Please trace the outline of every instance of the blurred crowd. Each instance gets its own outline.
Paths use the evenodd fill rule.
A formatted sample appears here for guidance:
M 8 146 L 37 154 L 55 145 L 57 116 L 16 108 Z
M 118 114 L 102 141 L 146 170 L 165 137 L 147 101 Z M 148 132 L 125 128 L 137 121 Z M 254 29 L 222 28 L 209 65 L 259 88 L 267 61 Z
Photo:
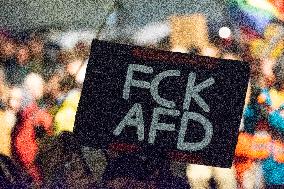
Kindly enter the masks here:
M 240 60 L 247 62 L 251 68 L 251 74 L 235 157 L 233 167 L 229 169 L 197 165 L 178 165 L 168 161 L 159 162 L 155 159 L 147 159 L 128 154 L 122 158 L 114 158 L 116 154 L 108 154 L 111 161 L 107 163 L 101 152 L 79 146 L 73 134 L 74 121 L 89 55 L 90 46 L 85 41 L 78 41 L 72 49 L 64 49 L 56 43 L 49 40 L 42 33 L 29 33 L 24 38 L 15 35 L 11 32 L 2 32 L 0 38 L 0 188 L 190 188 L 208 188 L 212 187 L 224 189 L 239 188 L 243 189 L 266 188 L 279 188 L 284 187 L 284 75 L 283 37 L 284 28 L 278 24 L 271 24 L 266 27 L 263 36 L 257 36 L 246 38 L 242 36 L 239 40 L 218 37 L 212 38 L 206 46 L 193 46 L 186 48 L 172 46 L 172 41 L 167 37 L 157 43 L 148 45 L 148 47 L 191 53 L 218 58 Z M 178 171 L 178 166 L 184 167 Z
M 45 152 L 48 147 L 47 142 L 42 142 L 46 135 L 50 139 L 58 140 L 62 131 L 72 133 L 74 125 L 76 110 L 79 101 L 81 88 L 89 52 L 89 46 L 83 42 L 78 42 L 73 49 L 66 51 L 61 50 L 59 45 L 45 39 L 43 35 L 31 33 L 22 38 L 18 36 L 13 36 L 8 32 L 3 32 L 0 37 L 0 46 L 1 98 L 0 102 L 1 112 L 0 153 L 3 158 L 1 161 L 1 167 L 6 165 L 13 164 L 24 173 L 26 177 L 23 183 L 19 183 L 19 188 L 24 187 L 20 184 L 33 184 L 40 185 L 44 178 L 42 173 L 48 173 L 48 171 L 42 171 L 43 167 L 39 168 L 36 158 L 39 154 L 40 147 L 41 143 Z M 18 178 L 13 178 L 14 175 L 11 173 L 9 182 L 0 183 L 1 187 L 10 188 Z M 71 140 L 73 136 L 66 133 L 66 140 Z M 55 150 L 59 150 L 58 145 L 51 148 L 53 154 Z M 40 162 L 45 158 L 51 161 L 51 157 L 40 158 Z M 55 155 L 54 157 L 58 157 L 57 161 L 61 161 L 61 157 Z M 3 167 L 2 174 L 7 175 Z M 57 152 L 63 155 L 64 153 Z

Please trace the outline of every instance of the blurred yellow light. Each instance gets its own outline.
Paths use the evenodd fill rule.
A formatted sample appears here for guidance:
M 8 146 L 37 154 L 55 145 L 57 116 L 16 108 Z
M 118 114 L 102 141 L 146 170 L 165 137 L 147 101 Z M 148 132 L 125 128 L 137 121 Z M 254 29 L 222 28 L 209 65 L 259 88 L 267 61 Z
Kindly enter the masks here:
M 269 41 L 270 40 L 275 36 L 279 34 L 283 29 L 281 25 L 272 23 L 272 24 L 267 25 L 264 32 L 264 38 Z
M 73 132 L 74 125 L 75 121 L 76 110 L 75 110 L 71 107 L 64 107 L 60 109 L 56 115 L 55 118 L 56 134 L 60 134 L 61 132 L 66 131 Z
M 284 48 L 284 42 L 282 41 L 278 43 L 275 48 L 271 53 L 271 57 L 273 58 L 277 58 L 276 59 L 280 57 L 282 55 Z
M 251 55 L 255 58 L 260 58 L 262 54 L 264 48 L 266 48 L 267 44 L 261 39 L 254 39 L 256 40 L 252 40 L 250 43 L 250 47 Z

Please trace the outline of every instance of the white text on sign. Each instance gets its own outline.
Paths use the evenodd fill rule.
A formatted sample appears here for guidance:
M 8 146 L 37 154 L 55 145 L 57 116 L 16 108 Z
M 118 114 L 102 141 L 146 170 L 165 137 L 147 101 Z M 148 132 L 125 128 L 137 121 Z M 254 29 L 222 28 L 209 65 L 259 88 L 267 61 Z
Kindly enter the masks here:
M 202 98 L 199 94 L 202 90 L 210 86 L 216 82 L 212 77 L 195 86 L 196 73 L 189 73 L 183 105 L 183 114 L 181 120 L 181 125 L 179 131 L 177 143 L 177 149 L 185 151 L 196 151 L 205 148 L 211 141 L 213 134 L 213 128 L 211 123 L 209 120 L 199 113 L 189 111 L 191 99 L 194 99 L 197 104 L 206 112 L 210 112 L 210 108 L 206 102 Z M 173 124 L 163 123 L 159 122 L 160 115 L 177 117 L 181 115 L 180 111 L 175 109 L 176 107 L 176 102 L 160 97 L 158 89 L 160 82 L 168 77 L 180 77 L 180 70 L 167 70 L 157 74 L 151 82 L 133 79 L 134 72 L 140 72 L 146 74 L 153 74 L 153 68 L 149 66 L 134 64 L 129 64 L 126 79 L 123 90 L 123 98 L 127 100 L 129 99 L 130 92 L 131 87 L 135 87 L 149 89 L 152 97 L 161 107 L 154 108 L 152 118 L 149 134 L 148 143 L 153 144 L 155 141 L 157 135 L 157 131 L 176 131 L 176 126 Z M 115 129 L 113 134 L 117 136 L 122 132 L 124 128 L 128 126 L 137 127 L 138 141 L 144 141 L 144 123 L 142 107 L 141 103 L 135 103 Z M 205 135 L 202 141 L 193 143 L 185 141 L 185 137 L 189 119 L 200 123 L 205 131 Z

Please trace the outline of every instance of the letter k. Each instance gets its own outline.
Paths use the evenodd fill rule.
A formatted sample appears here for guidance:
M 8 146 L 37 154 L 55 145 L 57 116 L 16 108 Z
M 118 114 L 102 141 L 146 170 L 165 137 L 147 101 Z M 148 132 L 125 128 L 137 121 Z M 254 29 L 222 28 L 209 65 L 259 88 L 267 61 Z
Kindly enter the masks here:
M 196 77 L 196 74 L 194 73 L 190 73 L 188 77 L 188 81 L 186 91 L 183 107 L 184 110 L 188 110 L 191 100 L 192 97 L 196 102 L 205 112 L 209 112 L 210 110 L 209 106 L 206 103 L 200 96 L 198 93 L 205 88 L 215 83 L 215 81 L 213 77 L 210 78 L 199 84 L 195 86 L 194 85 Z

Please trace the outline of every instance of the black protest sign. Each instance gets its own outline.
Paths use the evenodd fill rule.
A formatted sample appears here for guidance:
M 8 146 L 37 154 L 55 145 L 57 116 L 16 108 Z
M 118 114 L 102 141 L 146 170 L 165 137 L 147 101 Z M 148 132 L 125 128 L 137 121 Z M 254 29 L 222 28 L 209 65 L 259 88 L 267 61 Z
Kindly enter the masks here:
M 146 154 L 152 150 L 162 150 L 172 157 L 194 163 L 223 167 L 230 167 L 232 163 L 244 102 L 249 76 L 249 68 L 246 63 L 230 60 L 225 60 L 186 54 L 162 51 L 133 46 L 111 43 L 103 41 L 93 40 L 92 47 L 79 106 L 77 111 L 74 131 L 82 145 L 108 149 L 112 146 L 118 148 L 128 146 L 128 150 L 138 149 Z

